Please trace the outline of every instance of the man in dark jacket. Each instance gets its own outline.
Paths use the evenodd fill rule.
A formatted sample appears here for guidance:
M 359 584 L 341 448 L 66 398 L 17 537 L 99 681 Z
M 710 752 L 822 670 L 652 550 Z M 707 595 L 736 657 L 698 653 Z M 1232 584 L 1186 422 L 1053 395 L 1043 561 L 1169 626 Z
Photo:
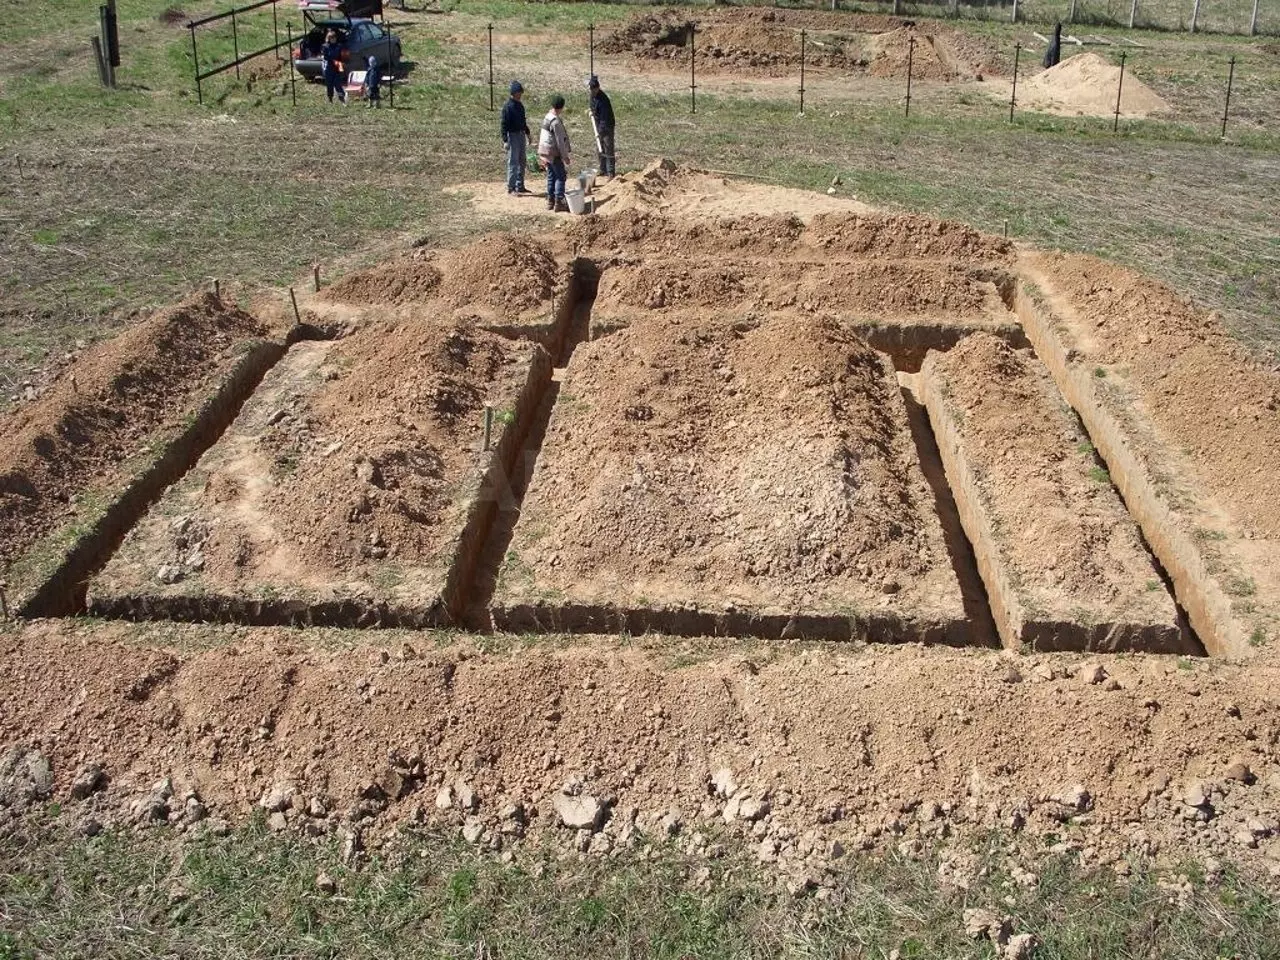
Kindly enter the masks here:
M 1062 26 L 1059 21 L 1055 27 L 1054 36 L 1050 43 L 1042 61 L 1043 65 L 1046 69 L 1053 67 L 1059 64 L 1061 57 L 1061 38 Z
M 531 135 L 527 123 L 525 109 L 522 103 L 523 87 L 519 81 L 512 80 L 509 90 L 510 95 L 501 112 L 500 132 L 507 153 L 507 186 L 509 195 L 525 195 L 531 193 L 526 189 L 524 181 L 526 168 L 526 148 Z
M 616 175 L 616 167 L 614 149 L 615 118 L 610 99 L 601 89 L 598 77 L 593 74 L 588 81 L 589 97 L 589 108 L 598 141 L 598 166 L 600 174 L 611 178 Z

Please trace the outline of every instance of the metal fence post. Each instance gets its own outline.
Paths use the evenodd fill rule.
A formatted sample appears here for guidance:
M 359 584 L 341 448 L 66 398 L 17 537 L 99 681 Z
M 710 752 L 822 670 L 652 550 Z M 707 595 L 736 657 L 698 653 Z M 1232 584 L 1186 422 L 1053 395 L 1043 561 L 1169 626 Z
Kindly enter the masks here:
M 202 95 L 202 88 L 198 58 L 198 51 L 194 24 L 189 24 L 191 39 L 193 58 L 194 75 L 197 88 L 198 102 L 201 106 L 203 102 Z
M 806 31 L 802 29 L 800 35 L 800 50 L 801 54 L 800 69 L 800 86 L 799 90 L 800 102 L 800 114 L 804 115 L 805 74 L 806 46 Z
M 589 25 L 589 63 L 590 65 L 589 74 L 595 76 L 594 61 L 594 22 Z
M 1116 105 L 1115 110 L 1115 118 L 1113 124 L 1113 132 L 1118 132 L 1118 122 L 1120 114 L 1124 72 L 1127 55 L 1126 51 L 1121 51 L 1120 72 L 1118 81 Z
M 691 95 L 691 113 L 696 113 L 696 24 L 691 24 L 690 29 L 690 57 L 691 79 L 690 87 Z
M 1259 8 L 1259 0 L 1254 0 L 1252 7 L 1252 12 L 1249 33 L 1250 36 L 1255 36 L 1257 33 L 1257 28 Z
M 1020 42 L 1015 44 L 1015 60 L 1012 78 L 1012 88 L 1009 113 L 1009 122 L 1013 123 L 1016 100 L 1016 95 L 1018 74 L 1021 46 Z
M 1195 33 L 1197 30 L 1198 16 L 1201 4 L 1199 0 L 1194 0 L 1192 15 L 1190 25 L 1190 32 Z
M 295 64 L 293 54 L 292 28 L 291 23 L 287 24 L 287 37 L 289 46 L 288 55 L 288 59 L 290 67 L 290 85 L 292 105 L 296 108 L 296 77 Z
M 910 108 L 913 65 L 913 57 L 915 42 L 914 36 L 909 38 L 907 76 L 906 103 L 905 116 L 909 118 Z
M 1138 10 L 1139 0 L 1132 0 L 1128 23 L 1128 29 L 1134 29 Z
M 236 62 L 235 68 L 237 79 L 240 79 L 241 75 L 239 62 L 238 41 L 238 30 L 234 7 L 231 14 L 232 31 L 233 35 L 233 49 Z
M 495 110 L 494 89 L 493 47 L 493 26 L 491 22 L 487 27 L 488 35 L 489 82 L 490 104 L 489 108 L 491 111 Z
M 1221 137 L 1225 140 L 1233 82 L 1234 72 L 1236 61 L 1235 55 L 1229 59 L 1229 73 L 1221 132 Z

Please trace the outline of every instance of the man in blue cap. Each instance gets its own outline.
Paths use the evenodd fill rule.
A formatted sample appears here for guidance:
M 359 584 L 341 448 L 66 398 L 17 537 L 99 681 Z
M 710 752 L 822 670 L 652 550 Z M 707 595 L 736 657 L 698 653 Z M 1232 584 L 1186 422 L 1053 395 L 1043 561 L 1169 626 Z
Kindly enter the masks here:
M 523 86 L 518 80 L 512 80 L 509 89 L 510 95 L 501 112 L 501 136 L 507 153 L 507 187 L 509 196 L 529 195 L 524 182 L 526 167 L 526 147 L 531 136 L 522 102 Z
M 589 98 L 589 108 L 597 138 L 599 172 L 603 176 L 612 178 L 616 173 L 614 142 L 615 118 L 609 97 L 601 89 L 597 75 L 592 75 L 588 80 Z

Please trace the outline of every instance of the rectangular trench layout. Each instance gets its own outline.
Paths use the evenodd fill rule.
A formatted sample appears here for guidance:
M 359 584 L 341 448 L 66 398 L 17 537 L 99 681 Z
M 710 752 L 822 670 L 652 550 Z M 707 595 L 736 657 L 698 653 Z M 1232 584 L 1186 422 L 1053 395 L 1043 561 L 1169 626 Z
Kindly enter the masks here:
M 575 256 L 544 323 L 533 331 L 406 309 L 335 338 L 302 339 L 290 346 L 225 429 L 182 477 L 141 509 L 118 548 L 101 557 L 85 592 L 85 610 L 101 616 L 272 624 L 743 636 L 1006 646 L 1018 650 L 1203 651 L 1108 473 L 1107 462 L 1024 337 L 1012 273 L 985 265 L 875 262 L 604 263 Z

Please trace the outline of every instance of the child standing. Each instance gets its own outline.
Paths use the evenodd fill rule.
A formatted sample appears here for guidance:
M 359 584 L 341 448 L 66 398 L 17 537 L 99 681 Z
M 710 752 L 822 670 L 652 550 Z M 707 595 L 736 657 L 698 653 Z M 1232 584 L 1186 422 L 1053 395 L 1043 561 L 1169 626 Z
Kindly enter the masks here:
M 380 71 L 376 57 L 370 55 L 367 59 L 367 69 L 364 81 L 364 94 L 367 106 L 380 109 L 381 100 L 380 95 Z

